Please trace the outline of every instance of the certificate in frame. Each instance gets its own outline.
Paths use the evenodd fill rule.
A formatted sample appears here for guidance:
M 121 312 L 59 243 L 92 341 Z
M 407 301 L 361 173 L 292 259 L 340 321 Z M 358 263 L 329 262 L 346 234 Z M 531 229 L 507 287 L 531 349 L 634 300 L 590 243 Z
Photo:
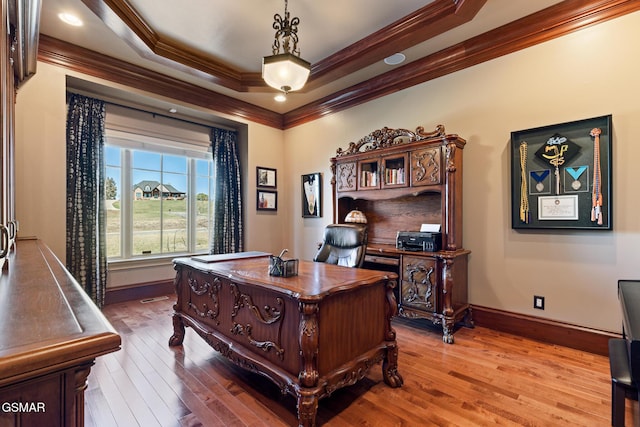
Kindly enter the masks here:
M 612 115 L 598 117 L 519 131 L 511 132 L 511 187 L 512 201 L 511 205 L 512 229 L 599 229 L 610 230 L 612 226 L 612 196 L 611 192 L 612 160 Z
M 257 189 L 257 195 L 256 204 L 257 210 L 268 211 L 277 211 L 277 191 L 272 191 Z

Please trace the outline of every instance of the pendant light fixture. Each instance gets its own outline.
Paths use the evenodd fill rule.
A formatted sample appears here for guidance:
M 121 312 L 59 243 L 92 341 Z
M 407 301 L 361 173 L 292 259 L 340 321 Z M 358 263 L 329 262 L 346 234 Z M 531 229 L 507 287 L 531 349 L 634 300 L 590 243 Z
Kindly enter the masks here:
M 298 46 L 298 37 L 297 33 L 300 20 L 298 17 L 290 18 L 290 14 L 288 11 L 288 0 L 285 0 L 285 9 L 284 16 L 277 14 L 274 15 L 274 19 L 273 28 L 276 30 L 274 42 L 272 46 L 272 55 L 263 58 L 262 67 L 262 76 L 266 83 L 270 86 L 285 93 L 298 90 L 302 88 L 306 82 L 310 73 L 311 64 L 300 57 L 300 52 Z

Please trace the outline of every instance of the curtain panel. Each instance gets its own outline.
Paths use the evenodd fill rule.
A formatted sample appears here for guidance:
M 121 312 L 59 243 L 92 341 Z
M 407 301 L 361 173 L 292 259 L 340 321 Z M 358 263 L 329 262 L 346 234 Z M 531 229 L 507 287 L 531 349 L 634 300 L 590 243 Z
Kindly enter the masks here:
M 69 98 L 67 120 L 67 191 L 66 228 L 66 267 L 91 298 L 99 307 L 103 307 L 106 288 L 107 268 L 104 205 L 105 196 L 104 185 L 104 163 L 105 105 L 103 101 L 71 93 Z
M 214 188 L 213 195 L 213 221 L 210 254 L 218 254 L 239 252 L 243 250 L 242 200 L 239 157 L 237 139 L 237 132 L 218 128 L 212 128 L 211 137 L 213 156 L 213 174 Z

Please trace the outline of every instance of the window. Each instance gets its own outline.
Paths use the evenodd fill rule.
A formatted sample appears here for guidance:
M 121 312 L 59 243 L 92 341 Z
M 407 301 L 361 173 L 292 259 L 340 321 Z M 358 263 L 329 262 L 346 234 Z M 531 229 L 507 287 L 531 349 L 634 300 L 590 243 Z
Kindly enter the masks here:
M 212 219 L 212 161 L 208 152 L 178 152 L 169 146 L 144 143 L 129 138 L 109 137 L 108 131 L 105 149 L 106 177 L 105 181 L 106 197 L 107 239 L 107 255 L 110 260 L 139 258 L 170 254 L 205 252 L 209 250 Z
M 210 137 L 211 127 L 140 110 L 108 103 L 106 107 L 105 146 L 106 233 L 107 255 L 109 261 L 140 260 L 209 252 L 212 227 L 213 204 L 213 166 Z

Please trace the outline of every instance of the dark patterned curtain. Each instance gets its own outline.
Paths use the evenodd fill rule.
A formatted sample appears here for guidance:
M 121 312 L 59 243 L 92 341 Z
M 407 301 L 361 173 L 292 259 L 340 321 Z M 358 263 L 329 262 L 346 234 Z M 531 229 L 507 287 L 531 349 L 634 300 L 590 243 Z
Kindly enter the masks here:
M 218 254 L 239 252 L 243 250 L 242 202 L 240 176 L 240 170 L 237 140 L 237 132 L 216 128 L 212 128 L 211 139 L 213 151 L 213 177 L 214 181 L 213 222 L 210 254 Z
M 67 193 L 66 234 L 66 267 L 98 306 L 103 307 L 107 273 L 104 210 L 104 160 L 103 156 L 105 117 L 105 105 L 103 101 L 71 93 L 68 107 L 67 122 Z

